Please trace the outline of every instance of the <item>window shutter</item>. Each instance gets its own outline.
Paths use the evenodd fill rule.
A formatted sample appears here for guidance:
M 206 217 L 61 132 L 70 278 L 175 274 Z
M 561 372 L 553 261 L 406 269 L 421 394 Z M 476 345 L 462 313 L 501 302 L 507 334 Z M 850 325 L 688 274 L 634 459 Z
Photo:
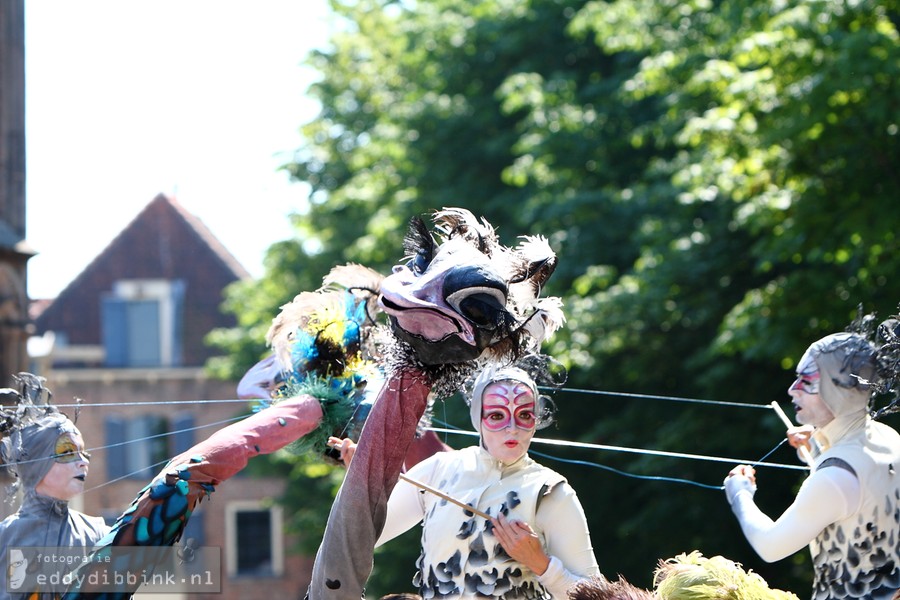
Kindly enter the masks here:
M 126 317 L 127 311 L 127 301 L 111 296 L 104 296 L 101 302 L 101 329 L 102 341 L 105 351 L 105 367 L 123 367 L 128 365 L 128 330 Z
M 171 356 L 172 366 L 183 366 L 183 325 L 184 301 L 186 285 L 183 280 L 171 281 L 171 292 L 173 309 L 172 328 L 172 341 Z
M 156 367 L 161 366 L 160 327 L 159 302 L 155 300 L 130 301 L 127 306 L 128 350 L 128 366 L 135 367 Z
M 118 415 L 106 415 L 104 419 L 104 430 L 105 436 L 104 446 L 108 446 L 105 450 L 107 476 L 107 480 L 111 480 L 125 476 L 128 472 L 125 445 L 120 445 L 127 441 L 126 434 L 126 420 Z
M 192 540 L 191 547 L 196 549 L 205 545 L 205 530 L 204 517 L 208 511 L 195 511 L 189 519 L 181 538 L 181 544 L 185 545 L 188 540 Z
M 193 413 L 187 412 L 176 414 L 173 420 L 173 440 L 174 442 L 173 455 L 178 455 L 188 450 L 194 445 L 195 431 L 192 429 L 195 425 L 195 419 Z

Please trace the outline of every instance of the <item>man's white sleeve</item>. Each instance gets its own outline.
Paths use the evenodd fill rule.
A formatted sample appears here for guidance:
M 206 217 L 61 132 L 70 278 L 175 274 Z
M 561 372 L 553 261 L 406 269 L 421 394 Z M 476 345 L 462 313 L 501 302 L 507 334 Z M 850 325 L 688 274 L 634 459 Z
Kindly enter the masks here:
M 807 546 L 825 527 L 850 515 L 860 503 L 860 486 L 856 476 L 843 468 L 828 467 L 812 473 L 801 487 L 793 504 L 774 522 L 757 507 L 750 489 L 740 489 L 730 498 L 732 509 L 748 541 L 760 557 L 767 562 L 772 562 L 785 558 Z

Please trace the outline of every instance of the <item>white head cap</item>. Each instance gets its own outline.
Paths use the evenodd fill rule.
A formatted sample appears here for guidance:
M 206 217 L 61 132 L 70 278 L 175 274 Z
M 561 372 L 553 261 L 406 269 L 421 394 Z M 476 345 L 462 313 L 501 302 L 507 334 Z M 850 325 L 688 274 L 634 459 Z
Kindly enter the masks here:
M 536 404 L 535 414 L 538 420 L 536 427 L 539 429 L 548 425 L 552 420 L 545 415 L 544 405 L 548 401 L 538 394 L 537 384 L 527 372 L 517 367 L 511 367 L 497 368 L 493 366 L 489 366 L 482 370 L 473 384 L 471 397 L 468 399 L 470 408 L 470 418 L 475 431 L 481 433 L 482 407 L 483 395 L 486 387 L 492 383 L 502 381 L 515 381 L 527 385 L 532 391 Z
M 823 402 L 836 417 L 868 409 L 872 384 L 877 376 L 876 371 L 876 349 L 865 337 L 854 333 L 838 333 L 824 337 L 811 345 L 801 359 L 798 368 L 798 372 L 806 372 L 810 361 L 814 361 L 820 374 L 820 394 Z

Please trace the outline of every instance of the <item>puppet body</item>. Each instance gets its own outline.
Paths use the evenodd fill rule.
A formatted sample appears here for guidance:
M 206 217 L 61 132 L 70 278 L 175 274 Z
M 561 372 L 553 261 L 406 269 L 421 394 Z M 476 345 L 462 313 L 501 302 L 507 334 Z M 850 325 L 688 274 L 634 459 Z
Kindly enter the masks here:
M 336 266 L 316 292 L 303 292 L 280 310 L 266 337 L 274 352 L 246 373 L 238 388 L 239 397 L 260 399 L 266 419 L 255 423 L 254 417 L 220 432 L 190 451 L 172 460 L 121 516 L 96 552 L 115 547 L 164 547 L 177 542 L 192 511 L 220 483 L 240 470 L 250 457 L 288 445 L 295 451 L 323 451 L 328 435 L 359 437 L 359 446 L 334 505 L 314 567 L 310 596 L 326 598 L 359 598 L 371 570 L 374 545 L 384 523 L 386 502 L 403 468 L 444 447 L 433 434 L 423 434 L 420 425 L 427 419 L 432 398 L 453 395 L 476 369 L 488 363 L 507 364 L 538 350 L 542 340 L 564 322 L 559 299 L 538 297 L 557 261 L 545 239 L 526 236 L 516 248 L 501 246 L 491 226 L 463 209 L 449 208 L 435 213 L 435 238 L 421 219 L 413 218 L 404 245 L 409 261 L 386 277 L 359 265 Z M 66 598 L 76 598 L 91 590 L 72 588 Z M 376 322 L 378 314 L 387 314 L 389 326 Z
M 507 364 L 538 350 L 543 339 L 563 324 L 560 300 L 553 298 L 539 299 L 539 294 L 555 267 L 556 257 L 543 238 L 527 238 L 515 249 L 502 246 L 488 223 L 461 209 L 445 209 L 435 214 L 436 237 L 432 237 L 421 220 L 413 219 L 404 245 L 409 262 L 398 266 L 381 282 L 379 304 L 389 318 L 391 335 L 386 342 L 382 361 L 386 370 L 386 381 L 361 432 L 358 448 L 330 514 L 325 534 L 316 557 L 308 597 L 313 600 L 361 598 L 372 568 L 374 546 L 384 524 L 387 499 L 397 481 L 423 415 L 427 415 L 430 394 L 442 399 L 457 391 L 474 371 L 488 363 Z

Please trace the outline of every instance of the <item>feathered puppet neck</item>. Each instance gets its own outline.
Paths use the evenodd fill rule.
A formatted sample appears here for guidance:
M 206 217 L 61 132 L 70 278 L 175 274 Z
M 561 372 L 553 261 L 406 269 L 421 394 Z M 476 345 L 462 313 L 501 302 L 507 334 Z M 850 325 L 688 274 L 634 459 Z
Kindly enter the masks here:
M 273 355 L 255 368 L 258 380 L 253 379 L 251 370 L 239 386 L 239 396 L 260 398 L 261 407 L 303 394 L 318 398 L 323 410 L 321 426 L 292 445 L 291 450 L 301 452 L 312 449 L 323 450 L 328 436 L 335 435 L 356 439 L 383 380 L 376 338 L 386 330 L 375 322 L 376 306 L 374 302 L 382 276 L 356 264 L 333 269 L 318 291 L 301 293 L 290 303 L 284 306 L 267 333 L 267 339 L 273 350 Z
M 652 591 L 633 586 L 620 576 L 617 581 L 610 581 L 601 576 L 583 580 L 569 590 L 569 600 L 800 600 L 795 594 L 769 587 L 765 580 L 757 574 L 743 569 L 740 564 L 720 556 L 706 557 L 697 550 L 660 561 L 654 575 L 654 587 Z
M 772 589 L 760 575 L 742 568 L 740 564 L 721 556 L 706 557 L 697 550 L 660 561 L 654 576 L 655 593 L 660 598 L 667 600 L 800 600 L 795 594 L 777 589 Z

